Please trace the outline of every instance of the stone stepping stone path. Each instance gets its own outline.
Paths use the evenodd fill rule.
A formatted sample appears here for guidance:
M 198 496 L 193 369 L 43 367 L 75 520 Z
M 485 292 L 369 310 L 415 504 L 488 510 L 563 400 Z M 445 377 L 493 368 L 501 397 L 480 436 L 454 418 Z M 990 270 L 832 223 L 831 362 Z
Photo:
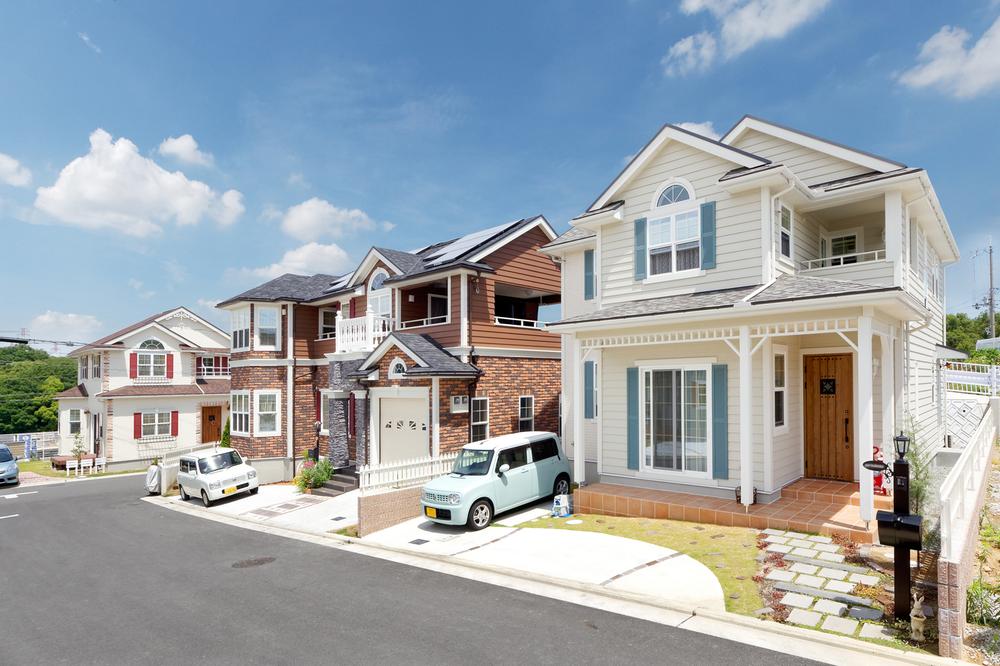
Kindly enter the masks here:
M 761 535 L 766 544 L 765 553 L 780 553 L 787 563 L 785 568 L 772 568 L 763 577 L 779 594 L 779 602 L 790 609 L 787 623 L 855 637 L 889 640 L 895 637 L 894 631 L 878 623 L 883 619 L 883 612 L 869 599 L 855 594 L 859 586 L 878 586 L 883 581 L 875 571 L 859 565 L 846 563 L 841 548 L 828 537 L 781 530 L 767 529 Z

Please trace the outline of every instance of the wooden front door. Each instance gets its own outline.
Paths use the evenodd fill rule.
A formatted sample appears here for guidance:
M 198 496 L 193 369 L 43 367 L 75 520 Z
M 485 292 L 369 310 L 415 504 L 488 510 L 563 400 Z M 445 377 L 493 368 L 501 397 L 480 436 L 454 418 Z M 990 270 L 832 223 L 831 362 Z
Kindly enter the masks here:
M 805 421 L 804 425 L 805 477 L 854 481 L 853 385 L 852 358 L 850 354 L 832 354 L 828 355 L 807 355 L 803 357 L 804 369 L 804 385 Z
M 204 406 L 202 409 L 202 419 L 201 442 L 206 443 L 216 442 L 221 440 L 222 426 L 221 420 L 222 410 L 222 406 Z

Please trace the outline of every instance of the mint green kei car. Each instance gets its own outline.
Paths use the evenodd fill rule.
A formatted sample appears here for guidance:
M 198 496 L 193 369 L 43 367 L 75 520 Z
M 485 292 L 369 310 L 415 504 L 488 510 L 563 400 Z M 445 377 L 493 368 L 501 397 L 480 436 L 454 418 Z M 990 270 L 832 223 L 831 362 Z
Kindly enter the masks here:
M 461 450 L 451 473 L 428 482 L 424 487 L 421 497 L 423 515 L 431 521 L 449 525 L 466 525 L 473 530 L 481 530 L 489 525 L 497 514 L 551 495 L 568 494 L 570 490 L 571 468 L 562 450 L 558 436 L 550 432 L 522 432 L 466 444 Z

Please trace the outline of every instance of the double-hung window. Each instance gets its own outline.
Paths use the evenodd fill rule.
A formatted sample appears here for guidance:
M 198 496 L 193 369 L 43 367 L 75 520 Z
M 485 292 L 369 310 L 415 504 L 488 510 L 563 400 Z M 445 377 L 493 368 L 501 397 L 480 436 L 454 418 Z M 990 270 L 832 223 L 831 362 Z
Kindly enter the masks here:
M 471 440 L 475 442 L 482 441 L 489 437 L 489 398 L 483 397 L 473 397 L 471 403 L 470 411 L 471 423 Z
M 700 213 L 698 204 L 693 200 L 689 191 L 679 184 L 672 184 L 659 194 L 650 216 L 647 229 L 647 239 L 648 263 L 650 275 L 674 274 L 699 269 L 701 265 Z
M 255 329 L 256 335 L 255 348 L 259 350 L 277 350 L 279 346 L 279 310 L 275 307 L 263 307 L 259 306 L 255 308 Z
M 534 431 L 534 396 L 520 396 L 519 401 L 519 432 Z
M 336 324 L 337 310 L 333 309 L 321 309 L 319 313 L 319 339 L 330 339 L 336 337 Z
M 776 349 L 773 355 L 773 423 L 776 430 L 784 429 L 786 422 L 786 353 L 783 349 Z
M 88 379 L 88 359 L 90 358 L 85 356 L 80 358 L 78 362 L 78 374 L 81 381 Z
M 250 399 L 248 391 L 235 391 L 230 393 L 230 398 L 232 425 L 231 431 L 235 434 L 250 435 Z
M 81 411 L 78 409 L 71 409 L 69 412 L 69 434 L 79 434 L 81 431 Z
M 254 394 L 255 398 L 255 416 L 254 435 L 259 436 L 280 435 L 280 390 L 256 390 Z
M 170 436 L 171 432 L 171 411 L 156 411 L 154 412 L 143 412 L 141 417 L 142 421 L 142 427 L 141 432 L 142 438 L 161 437 Z
M 792 230 L 793 220 L 791 210 L 785 206 L 780 206 L 778 216 L 779 252 L 781 257 L 792 260 L 792 252 L 793 234 Z
M 138 351 L 136 355 L 137 367 L 137 376 L 141 378 L 165 378 L 167 373 L 166 368 L 167 362 L 163 344 L 156 340 L 150 339 L 141 343 Z
M 643 412 L 642 425 L 645 468 L 649 470 L 691 474 L 704 477 L 709 472 L 710 412 L 710 368 L 706 366 L 684 366 L 672 367 L 666 365 L 642 369 Z
M 231 326 L 232 350 L 237 351 L 250 349 L 250 311 L 248 307 L 243 309 L 236 310 L 231 313 Z

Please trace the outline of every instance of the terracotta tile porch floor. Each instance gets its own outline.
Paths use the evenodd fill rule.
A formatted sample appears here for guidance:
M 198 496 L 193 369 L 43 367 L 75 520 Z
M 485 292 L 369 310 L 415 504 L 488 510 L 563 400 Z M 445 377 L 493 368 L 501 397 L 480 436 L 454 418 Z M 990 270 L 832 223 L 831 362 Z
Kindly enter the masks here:
M 632 487 L 607 483 L 592 484 L 574 491 L 574 507 L 577 512 L 603 515 L 680 520 L 730 526 L 810 532 L 830 536 L 841 535 L 859 543 L 871 543 L 876 529 L 874 519 L 867 530 L 859 514 L 860 495 L 857 483 L 803 479 L 784 488 L 780 499 L 769 504 L 755 504 L 747 510 L 733 499 L 723 499 L 676 492 Z M 876 509 L 891 509 L 892 498 L 875 496 Z

